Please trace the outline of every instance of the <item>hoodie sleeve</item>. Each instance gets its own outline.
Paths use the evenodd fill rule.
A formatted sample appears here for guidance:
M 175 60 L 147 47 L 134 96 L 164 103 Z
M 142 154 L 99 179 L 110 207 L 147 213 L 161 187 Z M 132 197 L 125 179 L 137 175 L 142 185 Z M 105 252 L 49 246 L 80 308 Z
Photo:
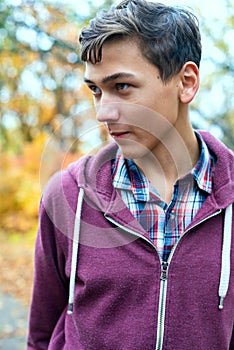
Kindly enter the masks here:
M 39 214 L 39 226 L 35 249 L 35 264 L 34 283 L 32 300 L 30 312 L 28 343 L 28 350 L 37 349 L 37 350 L 48 349 L 48 347 L 52 333 L 63 311 L 67 304 L 67 286 L 65 281 L 64 274 L 60 271 L 64 271 L 63 262 L 64 260 L 56 238 L 57 234 L 44 206 L 42 202 L 41 204 Z

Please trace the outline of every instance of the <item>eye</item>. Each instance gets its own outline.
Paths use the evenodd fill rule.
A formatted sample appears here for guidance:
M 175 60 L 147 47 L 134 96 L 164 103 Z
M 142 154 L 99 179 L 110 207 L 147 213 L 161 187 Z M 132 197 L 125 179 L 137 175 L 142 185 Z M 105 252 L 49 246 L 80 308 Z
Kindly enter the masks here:
M 88 86 L 94 96 L 100 95 L 101 93 L 100 87 L 99 89 L 98 87 L 94 85 L 89 85 L 91 86 Z
M 115 86 L 116 90 L 119 91 L 125 91 L 131 86 L 129 84 L 125 83 L 117 83 Z

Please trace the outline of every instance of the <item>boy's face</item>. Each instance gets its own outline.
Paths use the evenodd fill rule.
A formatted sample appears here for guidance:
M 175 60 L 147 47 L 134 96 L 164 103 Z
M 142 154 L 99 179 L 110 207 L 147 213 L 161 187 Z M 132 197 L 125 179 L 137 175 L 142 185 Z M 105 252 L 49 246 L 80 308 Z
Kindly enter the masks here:
M 118 39 L 120 40 L 111 41 L 104 44 L 102 54 L 102 61 L 95 64 L 86 61 L 85 82 L 93 94 L 98 121 L 105 123 L 111 136 L 120 147 L 125 157 L 135 159 L 143 156 L 148 152 L 152 152 L 156 156 L 158 147 L 162 143 L 166 143 L 173 130 L 180 132 L 183 127 L 183 122 L 181 122 L 184 112 L 180 99 L 181 81 L 180 74 L 175 75 L 166 85 L 161 79 L 157 67 L 152 64 L 144 58 L 137 44 L 126 39 Z

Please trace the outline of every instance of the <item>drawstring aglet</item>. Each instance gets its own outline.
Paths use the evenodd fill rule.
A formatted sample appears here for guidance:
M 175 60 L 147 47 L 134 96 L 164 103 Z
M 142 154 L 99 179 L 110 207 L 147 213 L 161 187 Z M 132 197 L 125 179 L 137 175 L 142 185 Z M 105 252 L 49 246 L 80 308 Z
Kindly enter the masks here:
M 219 309 L 222 310 L 223 308 L 224 298 L 222 297 L 220 297 L 219 305 Z
M 67 314 L 70 315 L 73 313 L 73 303 L 69 303 L 68 307 Z

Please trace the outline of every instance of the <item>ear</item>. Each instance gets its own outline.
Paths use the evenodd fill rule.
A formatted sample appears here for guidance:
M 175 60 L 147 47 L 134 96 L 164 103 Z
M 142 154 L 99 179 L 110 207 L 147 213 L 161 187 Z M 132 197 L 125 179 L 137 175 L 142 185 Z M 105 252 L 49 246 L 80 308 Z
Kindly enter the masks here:
M 181 82 L 180 87 L 181 87 L 179 95 L 179 98 L 182 103 L 187 104 L 191 102 L 195 96 L 198 90 L 200 82 L 199 74 L 199 70 L 197 66 L 194 62 L 190 61 L 189 61 L 185 63 L 180 72 L 180 76 Z

